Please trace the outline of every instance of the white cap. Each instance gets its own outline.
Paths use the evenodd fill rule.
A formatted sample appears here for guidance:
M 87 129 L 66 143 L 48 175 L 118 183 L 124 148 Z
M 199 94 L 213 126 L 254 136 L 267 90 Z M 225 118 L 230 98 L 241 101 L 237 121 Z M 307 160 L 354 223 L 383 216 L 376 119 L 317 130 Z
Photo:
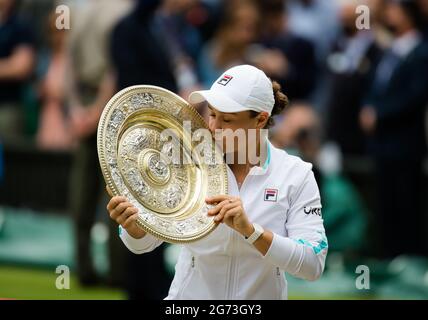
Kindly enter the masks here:
M 193 104 L 199 103 L 206 101 L 213 107 L 220 112 L 231 113 L 252 110 L 259 112 L 267 112 L 271 114 L 275 102 L 273 92 L 272 83 L 263 71 L 253 66 L 247 65 L 240 65 L 231 68 L 223 73 L 213 84 L 209 90 L 196 91 L 191 93 L 188 100 Z

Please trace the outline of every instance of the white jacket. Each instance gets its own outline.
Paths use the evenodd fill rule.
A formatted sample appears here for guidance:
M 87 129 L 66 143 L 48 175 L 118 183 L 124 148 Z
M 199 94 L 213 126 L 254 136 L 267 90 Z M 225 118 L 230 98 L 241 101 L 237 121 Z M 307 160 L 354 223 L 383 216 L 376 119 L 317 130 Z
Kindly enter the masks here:
M 166 299 L 287 299 L 287 283 L 283 272 L 311 281 L 318 279 L 322 274 L 328 247 L 323 224 L 319 191 L 312 170 L 312 165 L 273 146 L 268 142 L 268 159 L 264 168 L 253 167 L 240 189 L 232 172 L 228 167 L 229 194 L 240 196 L 246 213 L 250 221 L 257 223 L 274 233 L 273 241 L 265 257 L 252 245 L 245 242 L 242 235 L 222 223 L 207 236 L 196 242 L 183 245 L 175 269 L 175 275 Z M 120 236 L 127 248 L 134 253 L 139 254 L 150 252 L 163 242 L 149 234 L 140 239 L 132 238 L 125 230 L 121 230 Z M 257 175 L 252 174 L 253 169 L 259 171 Z

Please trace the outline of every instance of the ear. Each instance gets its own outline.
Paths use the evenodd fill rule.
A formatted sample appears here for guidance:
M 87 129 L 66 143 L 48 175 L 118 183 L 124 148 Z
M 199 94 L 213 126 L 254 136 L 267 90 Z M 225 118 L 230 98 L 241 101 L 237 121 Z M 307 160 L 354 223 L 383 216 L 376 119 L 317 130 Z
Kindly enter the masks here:
M 270 116 L 269 115 L 267 112 L 260 112 L 257 117 L 257 122 L 256 127 L 257 129 L 261 129 L 265 127 Z

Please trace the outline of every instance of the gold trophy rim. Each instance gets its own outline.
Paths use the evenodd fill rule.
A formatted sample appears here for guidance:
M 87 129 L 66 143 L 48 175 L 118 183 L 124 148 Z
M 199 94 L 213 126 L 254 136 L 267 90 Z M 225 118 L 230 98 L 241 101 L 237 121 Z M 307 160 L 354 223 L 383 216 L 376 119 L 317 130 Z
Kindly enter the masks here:
M 205 121 L 195 108 L 182 98 L 174 93 L 164 88 L 151 85 L 136 85 L 122 89 L 113 96 L 106 105 L 100 118 L 97 131 L 97 148 L 100 166 L 106 184 L 114 196 L 119 196 L 121 195 L 113 179 L 106 160 L 104 146 L 106 128 L 108 124 L 107 116 L 111 113 L 112 109 L 117 108 L 118 101 L 123 100 L 126 96 L 141 92 L 151 92 L 164 97 L 168 96 L 180 103 L 181 107 L 189 110 L 193 119 L 197 120 L 198 123 L 202 125 L 200 128 L 209 129 Z M 219 225 L 210 217 L 210 222 L 203 227 L 194 236 L 185 236 L 166 234 L 158 231 L 150 226 L 147 222 L 143 220 L 140 214 L 135 223 L 146 232 L 166 242 L 176 244 L 182 244 L 194 242 L 205 237 L 213 231 Z M 228 180 L 226 164 L 224 162 L 216 165 L 221 166 L 222 176 L 222 189 L 224 194 L 228 193 Z

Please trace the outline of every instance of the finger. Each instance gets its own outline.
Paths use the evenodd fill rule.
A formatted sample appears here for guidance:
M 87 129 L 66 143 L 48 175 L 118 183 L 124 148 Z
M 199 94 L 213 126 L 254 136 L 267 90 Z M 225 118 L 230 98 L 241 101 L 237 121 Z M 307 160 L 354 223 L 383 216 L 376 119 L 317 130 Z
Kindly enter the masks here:
M 126 229 L 130 227 L 134 224 L 135 224 L 138 217 L 138 213 L 136 214 L 134 214 L 127 218 L 125 222 L 122 225 L 122 227 Z
M 110 197 L 114 197 L 113 193 L 112 192 L 108 186 L 108 185 L 105 186 L 107 193 L 108 193 Z
M 212 208 L 207 212 L 209 216 L 210 215 L 214 215 L 218 213 L 224 205 L 229 204 L 229 200 L 225 200 L 219 203 L 213 208 Z
M 110 200 L 107 206 L 107 210 L 110 211 L 114 209 L 121 203 L 127 201 L 126 197 L 120 196 L 116 196 L 111 199 Z
M 138 209 L 132 206 L 133 207 L 127 207 L 123 212 L 116 220 L 117 223 L 122 225 L 127 219 L 128 218 L 133 215 L 137 213 L 138 213 Z
M 222 213 L 217 214 L 214 218 L 214 222 L 218 222 L 219 223 L 223 221 L 224 216 L 224 212 Z
M 222 215 L 222 219 L 217 222 L 224 222 L 229 219 L 233 219 L 241 210 L 238 206 L 227 211 Z M 218 217 L 217 215 L 216 219 Z
M 214 221 L 219 222 L 223 221 L 224 219 L 225 214 L 230 210 L 231 210 L 236 207 L 237 207 L 235 203 L 228 203 L 227 205 L 223 206 L 219 213 L 218 213 L 214 219 Z M 227 209 L 225 208 L 228 207 Z
M 239 205 L 241 203 L 239 198 L 231 197 L 228 199 L 224 200 L 217 205 L 216 207 L 212 208 L 208 211 L 208 215 L 214 215 L 218 213 L 224 206 L 229 205 L 233 205 L 228 208 L 230 208 Z
M 215 195 L 217 196 L 208 197 L 206 198 L 206 202 L 209 204 L 217 203 L 225 200 L 231 198 L 230 196 L 226 195 Z
M 238 206 L 239 206 L 239 203 L 235 202 L 231 202 L 233 203 L 228 203 L 222 207 L 219 213 L 219 214 L 223 215 L 229 210 Z
M 128 207 L 132 207 L 133 205 L 130 203 L 126 201 L 127 202 L 122 202 L 117 205 L 115 209 L 114 209 L 110 212 L 110 216 L 111 218 L 116 220 Z

